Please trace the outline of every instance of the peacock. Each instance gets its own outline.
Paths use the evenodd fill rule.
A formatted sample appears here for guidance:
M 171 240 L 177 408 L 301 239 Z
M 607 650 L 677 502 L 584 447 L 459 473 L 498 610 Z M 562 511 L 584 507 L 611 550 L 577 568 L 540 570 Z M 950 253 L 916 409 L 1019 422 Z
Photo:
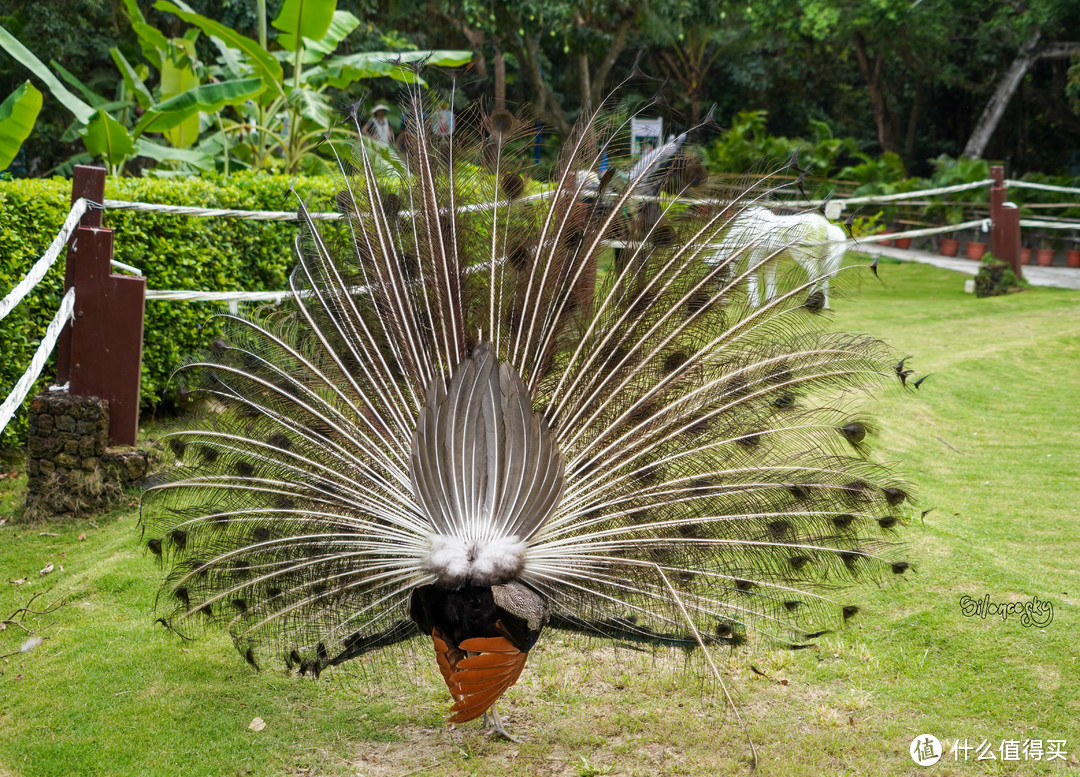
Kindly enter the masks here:
M 797 650 L 841 625 L 859 609 L 837 595 L 846 581 L 905 573 L 895 534 L 910 513 L 911 486 L 867 455 L 875 426 L 864 410 L 869 390 L 899 384 L 893 349 L 871 336 L 830 332 L 813 279 L 794 275 L 763 305 L 747 299 L 747 277 L 776 256 L 759 257 L 749 236 L 734 252 L 724 241 L 733 218 L 776 194 L 769 181 L 739 190 L 712 186 L 680 134 L 642 165 L 628 161 L 628 116 L 604 106 L 581 118 L 546 182 L 529 168 L 534 121 L 526 114 L 474 106 L 460 113 L 449 139 L 429 131 L 430 99 L 413 87 L 402 98 L 406 127 L 393 154 L 363 142 L 338 160 L 342 172 L 333 221 L 298 205 L 302 221 L 288 301 L 219 315 L 216 338 L 178 372 L 198 411 L 164 436 L 169 466 L 146 486 L 141 519 L 144 543 L 166 569 L 157 604 L 163 623 L 183 633 L 211 624 L 227 629 L 241 655 L 255 668 L 275 661 L 309 676 L 415 638 L 426 641 L 450 693 L 452 725 L 491 715 L 491 730 L 508 736 L 494 703 L 518 678 L 545 628 L 608 640 L 706 650 L 762 638 Z

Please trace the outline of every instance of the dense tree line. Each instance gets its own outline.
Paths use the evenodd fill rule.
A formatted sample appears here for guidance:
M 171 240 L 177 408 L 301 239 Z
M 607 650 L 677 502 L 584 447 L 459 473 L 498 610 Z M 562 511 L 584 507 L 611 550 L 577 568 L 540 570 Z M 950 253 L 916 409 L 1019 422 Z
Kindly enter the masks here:
M 1063 0 L 706 0 L 338 0 L 365 23 L 343 44 L 350 51 L 468 48 L 476 54 L 463 79 L 462 100 L 479 96 L 512 104 L 529 103 L 553 135 L 565 135 L 578 113 L 599 104 L 613 84 L 639 73 L 624 89 L 626 99 L 662 96 L 656 110 L 672 128 L 690 126 L 715 106 L 715 119 L 723 127 L 740 111 L 765 110 L 770 133 L 805 137 L 812 121 L 823 121 L 866 153 L 895 152 L 913 174 L 926 174 L 929 160 L 943 153 L 1007 161 L 1015 171 L 1080 172 L 1080 2 Z M 70 0 L 64 3 L 0 0 L 0 21 L 46 62 L 50 57 L 105 94 L 118 77 L 107 52 L 117 43 L 137 58 L 138 46 L 119 0 Z M 26 164 L 32 175 L 47 172 L 72 152 L 65 113 L 47 102 L 35 136 L 26 144 Z M 256 0 L 190 0 L 190 7 L 254 37 Z M 7 94 L 27 77 L 14 63 L 0 55 L 0 88 Z M 146 2 L 146 15 L 168 33 L 183 34 L 176 17 L 158 13 Z M 374 85 L 378 98 L 393 98 L 393 82 Z M 212 60 L 215 51 L 203 40 L 201 54 Z M 343 93 L 341 105 L 357 96 Z M 271 12 L 280 0 L 266 0 Z

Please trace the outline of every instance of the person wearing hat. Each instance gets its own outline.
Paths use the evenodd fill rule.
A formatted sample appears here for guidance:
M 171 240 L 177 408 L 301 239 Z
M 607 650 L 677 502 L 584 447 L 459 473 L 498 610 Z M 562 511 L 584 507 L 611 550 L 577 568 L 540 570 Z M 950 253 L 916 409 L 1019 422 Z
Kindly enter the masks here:
M 394 138 L 394 134 L 387 118 L 387 114 L 389 110 L 389 106 L 380 103 L 374 107 L 372 117 L 364 128 L 364 134 L 378 141 L 389 144 L 393 142 Z

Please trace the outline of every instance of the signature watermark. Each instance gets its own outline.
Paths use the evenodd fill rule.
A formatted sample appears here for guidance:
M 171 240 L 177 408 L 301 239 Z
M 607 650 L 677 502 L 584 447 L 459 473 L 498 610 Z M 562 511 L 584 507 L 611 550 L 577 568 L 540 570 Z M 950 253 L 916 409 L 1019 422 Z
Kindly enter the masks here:
M 983 598 L 977 599 L 964 595 L 959 601 L 961 612 L 965 617 L 1000 617 L 1004 623 L 1011 616 L 1018 616 L 1021 625 L 1028 627 L 1032 626 L 1040 628 L 1049 625 L 1053 619 L 1053 606 L 1051 602 L 1035 596 L 1030 600 L 1011 602 L 991 602 L 990 594 L 986 594 Z
M 923 766 L 931 766 L 947 755 L 952 756 L 952 761 L 1039 761 L 1068 760 L 1067 740 L 1017 739 L 1003 739 L 996 742 L 984 739 L 977 745 L 971 744 L 967 738 L 951 740 L 952 746 L 947 748 L 948 739 L 944 744 L 931 734 L 921 734 L 912 740 L 909 750 L 911 757 L 916 764 Z

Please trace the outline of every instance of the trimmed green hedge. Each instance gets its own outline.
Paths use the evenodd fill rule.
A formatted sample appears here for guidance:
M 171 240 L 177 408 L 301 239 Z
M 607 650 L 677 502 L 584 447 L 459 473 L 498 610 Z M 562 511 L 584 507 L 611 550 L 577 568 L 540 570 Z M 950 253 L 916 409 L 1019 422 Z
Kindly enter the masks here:
M 293 241 L 298 229 L 298 222 L 271 222 L 116 211 L 106 211 L 102 225 L 115 230 L 115 258 L 141 269 L 150 288 L 213 291 L 285 289 L 294 262 Z M 297 207 L 290 186 L 307 202 L 324 210 L 335 189 L 333 178 L 302 178 L 261 175 L 235 175 L 231 177 L 108 179 L 105 198 L 153 203 L 256 210 L 289 210 Z M 8 293 L 46 249 L 64 221 L 70 205 L 70 180 L 0 180 L 0 298 Z M 143 411 L 173 400 L 172 372 L 185 356 L 202 348 L 216 335 L 203 327 L 209 316 L 223 307 L 216 303 L 147 301 L 141 392 Z M 27 366 L 62 297 L 63 258 L 0 325 L 0 401 L 6 396 Z M 26 430 L 25 412 L 19 412 L 0 438 L 0 447 L 23 444 Z M 55 379 L 55 355 L 44 370 L 36 392 Z

